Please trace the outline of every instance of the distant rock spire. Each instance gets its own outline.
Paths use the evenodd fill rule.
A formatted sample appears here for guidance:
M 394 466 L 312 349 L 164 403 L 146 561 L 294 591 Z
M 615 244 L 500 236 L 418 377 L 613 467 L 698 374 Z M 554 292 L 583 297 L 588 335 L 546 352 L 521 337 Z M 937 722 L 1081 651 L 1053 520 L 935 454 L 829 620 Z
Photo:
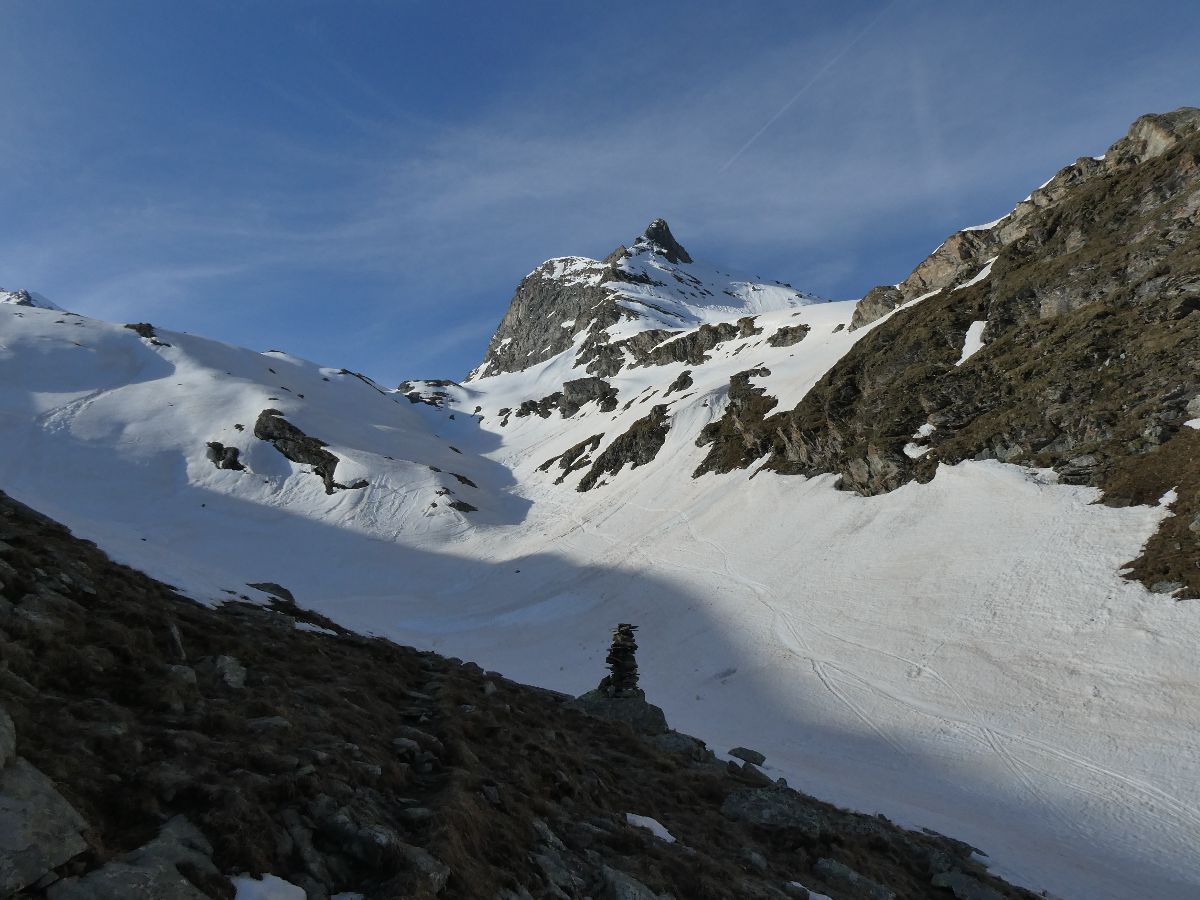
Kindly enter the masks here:
M 670 262 L 674 264 L 685 263 L 692 263 L 693 260 L 684 248 L 677 241 L 672 234 L 667 222 L 661 218 L 655 218 L 647 227 L 638 243 L 647 243 L 653 251 L 663 256 Z

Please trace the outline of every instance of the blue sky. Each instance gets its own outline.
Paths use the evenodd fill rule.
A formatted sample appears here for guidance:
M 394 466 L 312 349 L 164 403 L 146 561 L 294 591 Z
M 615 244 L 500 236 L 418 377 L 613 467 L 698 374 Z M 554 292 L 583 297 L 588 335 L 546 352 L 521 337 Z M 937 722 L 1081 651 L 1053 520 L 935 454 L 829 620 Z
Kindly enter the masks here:
M 0 84 L 0 286 L 38 290 L 77 312 L 118 321 L 142 321 L 361 370 L 389 384 L 408 377 L 460 377 L 477 362 L 519 279 L 548 256 L 602 255 L 663 215 L 692 255 L 842 299 L 901 278 L 952 230 L 1004 214 L 1032 188 L 1079 155 L 1101 153 L 1141 113 L 1200 103 L 1200 5 L 1177 2 L 994 2 L 919 0 L 886 2 L 472 3 L 65 0 L 4 0 L 0 5 L 4 60 Z

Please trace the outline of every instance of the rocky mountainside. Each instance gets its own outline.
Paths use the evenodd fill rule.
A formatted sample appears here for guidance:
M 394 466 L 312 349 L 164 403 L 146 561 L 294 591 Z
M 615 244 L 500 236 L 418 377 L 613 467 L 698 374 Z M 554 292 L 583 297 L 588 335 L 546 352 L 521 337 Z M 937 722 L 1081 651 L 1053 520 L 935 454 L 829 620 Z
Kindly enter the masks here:
M 745 466 L 767 455 L 769 467 L 781 473 L 837 473 L 844 487 L 869 495 L 894 489 L 910 480 L 929 481 L 939 465 L 983 458 L 1056 470 L 1062 482 L 1098 486 L 1110 504 L 1152 503 L 1173 491 L 1172 512 L 1129 571 L 1155 592 L 1200 598 L 1200 438 L 1195 421 L 1200 413 L 1200 175 L 1200 109 L 1183 109 L 1164 115 L 1142 117 L 1101 159 L 1084 158 L 1063 170 L 1008 215 L 989 227 L 954 234 L 896 288 L 877 288 L 858 304 L 852 325 L 874 321 L 890 307 L 897 311 L 837 362 L 794 409 L 769 415 L 765 406 L 732 405 L 725 415 L 737 426 L 723 426 L 715 438 L 721 467 Z
M 218 610 L 199 606 L 160 583 L 118 565 L 56 524 L 0 494 L 0 896 L 57 900 L 227 900 L 264 877 L 281 898 L 287 881 L 298 897 L 423 898 L 765 898 L 1033 898 L 989 875 L 972 847 L 934 834 L 903 831 L 883 819 L 841 811 L 771 780 L 758 767 L 761 755 L 739 747 L 744 762 L 719 763 L 701 742 L 628 710 L 654 709 L 638 698 L 575 702 L 569 696 L 524 686 L 477 666 L 354 634 L 298 607 L 280 586 L 261 586 L 280 595 L 270 608 L 234 599 Z

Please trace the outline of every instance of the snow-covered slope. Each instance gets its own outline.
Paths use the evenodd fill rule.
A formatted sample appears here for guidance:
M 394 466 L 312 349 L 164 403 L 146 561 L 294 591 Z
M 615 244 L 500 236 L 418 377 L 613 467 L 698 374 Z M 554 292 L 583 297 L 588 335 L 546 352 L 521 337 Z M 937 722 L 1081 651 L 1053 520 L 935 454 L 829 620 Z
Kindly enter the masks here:
M 490 348 L 496 371 L 479 370 L 469 382 L 406 383 L 400 392 L 275 351 L 260 353 L 142 325 L 133 329 L 39 308 L 0 306 L 0 489 L 59 519 L 115 556 L 208 601 L 254 592 L 249 583 L 275 582 L 348 627 L 478 661 L 518 679 L 578 693 L 595 685 L 613 623 L 638 622 L 643 685 L 675 725 L 723 748 L 746 742 L 767 754 L 767 771 L 817 796 L 952 835 L 988 852 L 998 874 L 1066 898 L 1191 898 L 1200 890 L 1200 712 L 1194 661 L 1200 610 L 1149 592 L 1118 574 L 1168 514 L 1166 503 L 1118 508 L 1095 504 L 1096 488 L 1058 484 L 1054 472 L 979 460 L 938 467 L 932 480 L 870 498 L 835 489 L 833 475 L 804 479 L 751 470 L 701 474 L 714 444 L 699 444 L 732 405 L 796 405 L 841 358 L 908 306 L 851 332 L 852 303 L 819 303 L 783 287 L 696 298 L 683 281 L 674 296 L 638 294 L 643 281 L 589 283 L 591 262 L 554 261 L 555 291 L 505 317 L 512 343 L 534 340 L 547 321 L 520 324 L 531 310 L 597 303 L 618 311 L 601 330 L 551 323 L 568 337 L 536 362 L 521 366 Z M 695 266 L 662 233 L 607 263 L 663 283 Z M 268 409 L 337 460 L 331 478 L 316 477 L 292 444 L 258 425 Z M 902 436 L 918 455 L 929 429 Z M 964 371 L 989 354 L 986 347 L 962 358 Z M 218 467 L 231 446 L 242 469 Z

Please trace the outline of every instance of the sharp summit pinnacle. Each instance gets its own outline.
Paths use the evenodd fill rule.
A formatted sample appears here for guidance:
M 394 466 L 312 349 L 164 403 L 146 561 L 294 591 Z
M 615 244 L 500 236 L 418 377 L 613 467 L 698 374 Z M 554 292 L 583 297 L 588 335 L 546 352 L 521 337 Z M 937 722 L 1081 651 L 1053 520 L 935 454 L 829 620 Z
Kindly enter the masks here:
M 661 218 L 654 218 L 646 228 L 640 240 L 634 244 L 644 242 L 649 245 L 673 264 L 686 263 L 691 264 L 693 260 L 684 248 L 676 240 L 672 234 L 667 222 Z

